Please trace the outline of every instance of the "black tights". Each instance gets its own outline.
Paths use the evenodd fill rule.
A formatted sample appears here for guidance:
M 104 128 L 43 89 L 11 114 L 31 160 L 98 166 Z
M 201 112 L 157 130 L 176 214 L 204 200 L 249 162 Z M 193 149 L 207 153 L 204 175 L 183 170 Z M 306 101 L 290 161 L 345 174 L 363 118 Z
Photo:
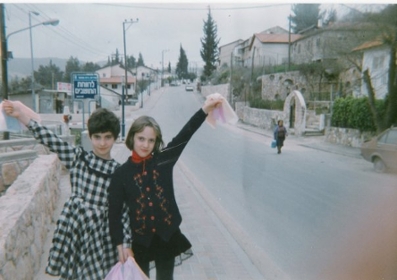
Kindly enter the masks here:
M 156 280 L 173 280 L 174 265 L 175 259 L 176 258 L 172 258 L 170 259 L 165 259 L 167 260 L 161 259 L 155 259 L 156 273 Z M 145 262 L 137 260 L 136 260 L 138 264 L 144 273 L 149 277 L 149 262 Z

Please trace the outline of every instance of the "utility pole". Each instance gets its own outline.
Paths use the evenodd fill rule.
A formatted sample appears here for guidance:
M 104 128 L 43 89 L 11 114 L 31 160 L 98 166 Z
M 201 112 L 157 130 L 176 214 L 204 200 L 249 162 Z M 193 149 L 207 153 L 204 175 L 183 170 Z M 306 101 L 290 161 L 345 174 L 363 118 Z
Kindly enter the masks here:
M 0 34 L 1 42 L 0 46 L 1 52 L 0 51 L 1 63 L 1 88 L 0 86 L 1 94 L 1 100 L 8 99 L 8 79 L 7 58 L 8 54 L 7 45 L 7 41 L 5 33 L 5 19 L 4 8 L 5 10 L 4 4 L 0 4 Z M 3 138 L 4 140 L 8 140 L 10 136 L 9 137 L 9 132 L 3 132 Z
M 128 97 L 128 84 L 127 67 L 127 63 L 126 44 L 126 37 L 125 33 L 126 31 L 125 24 L 129 23 L 131 27 L 131 25 L 139 21 L 139 19 L 136 19 L 135 21 L 131 19 L 130 21 L 125 20 L 123 23 L 123 33 L 124 53 L 124 68 L 125 72 L 124 83 L 124 90 L 122 90 L 122 95 L 121 102 L 122 110 L 121 135 L 121 140 L 124 140 L 125 132 L 125 118 L 124 111 L 125 101 L 125 97 L 129 98 Z
M 291 53 L 291 15 L 289 15 L 289 30 L 288 45 L 288 71 L 290 71 L 290 67 Z

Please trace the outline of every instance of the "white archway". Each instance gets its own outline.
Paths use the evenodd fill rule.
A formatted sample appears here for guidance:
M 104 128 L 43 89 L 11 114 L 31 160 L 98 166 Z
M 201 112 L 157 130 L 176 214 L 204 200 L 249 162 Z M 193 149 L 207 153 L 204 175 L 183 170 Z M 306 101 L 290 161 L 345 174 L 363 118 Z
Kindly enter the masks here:
M 307 109 L 303 95 L 298 91 L 294 89 L 287 97 L 284 103 L 284 114 L 286 117 L 286 126 L 294 129 L 295 135 L 302 135 L 305 133 L 306 123 L 306 113 Z M 291 112 L 291 105 L 295 103 L 295 108 L 293 112 Z M 291 114 L 295 114 L 292 117 Z M 292 121 L 294 123 L 291 123 L 291 119 Z

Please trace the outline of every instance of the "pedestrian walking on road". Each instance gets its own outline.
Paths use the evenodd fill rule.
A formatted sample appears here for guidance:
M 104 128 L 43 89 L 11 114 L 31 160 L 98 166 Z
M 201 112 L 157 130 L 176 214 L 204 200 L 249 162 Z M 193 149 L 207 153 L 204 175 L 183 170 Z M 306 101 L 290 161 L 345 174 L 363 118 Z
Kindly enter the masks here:
M 209 100 L 195 113 L 180 131 L 164 149 L 161 130 L 158 124 L 152 117 L 144 116 L 137 118 L 131 126 L 126 139 L 126 145 L 133 153 L 128 159 L 113 175 L 109 191 L 109 214 L 110 232 L 112 240 L 117 247 L 120 262 L 124 263 L 129 256 L 134 257 L 136 261 L 145 274 L 149 277 L 150 268 L 154 262 L 156 269 L 156 280 L 173 280 L 174 267 L 192 255 L 191 244 L 180 229 L 182 218 L 175 199 L 173 181 L 173 169 L 182 152 L 193 135 L 198 129 L 212 110 L 222 104 L 223 100 Z M 125 202 L 129 210 L 133 240 L 131 249 L 123 246 L 122 209 Z
M 79 146 L 74 146 L 63 140 L 50 130 L 31 119 L 27 113 L 29 109 L 20 102 L 9 101 L 5 100 L 2 106 L 8 115 L 16 118 L 28 128 L 39 141 L 53 152 L 57 153 L 59 159 L 70 172 L 71 188 L 71 196 L 64 205 L 56 226 L 49 255 L 46 273 L 55 276 L 60 276 L 60 279 L 102 280 L 110 270 L 118 261 L 117 249 L 112 245 L 108 224 L 108 189 L 110 182 L 110 175 L 121 165 L 111 158 L 110 152 L 120 132 L 120 123 L 118 118 L 111 112 L 105 109 L 99 109 L 93 112 L 87 123 L 93 151 L 88 152 Z M 124 232 L 124 242 L 130 242 L 129 224 L 127 212 L 123 216 Z
M 285 138 L 288 134 L 286 129 L 283 125 L 283 120 L 278 120 L 277 125 L 274 131 L 274 139 L 276 140 L 277 152 L 279 155 L 281 152 L 281 148 L 283 147 Z

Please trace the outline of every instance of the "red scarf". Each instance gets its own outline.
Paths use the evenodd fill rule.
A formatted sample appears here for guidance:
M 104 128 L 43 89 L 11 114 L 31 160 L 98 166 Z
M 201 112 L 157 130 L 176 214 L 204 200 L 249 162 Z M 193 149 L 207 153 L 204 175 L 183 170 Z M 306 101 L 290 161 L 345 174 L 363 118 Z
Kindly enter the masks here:
M 132 156 L 131 158 L 132 162 L 136 163 L 140 163 L 143 162 L 142 172 L 142 176 L 143 175 L 145 176 L 147 173 L 145 169 L 145 164 L 146 160 L 150 159 L 151 157 L 152 159 L 152 155 L 150 153 L 149 155 L 145 157 L 141 157 L 136 153 L 132 152 Z
M 150 153 L 149 155 L 145 157 L 141 157 L 136 153 L 132 152 L 132 156 L 131 158 L 134 163 L 142 163 L 140 162 L 145 161 L 151 158 L 152 156 Z

